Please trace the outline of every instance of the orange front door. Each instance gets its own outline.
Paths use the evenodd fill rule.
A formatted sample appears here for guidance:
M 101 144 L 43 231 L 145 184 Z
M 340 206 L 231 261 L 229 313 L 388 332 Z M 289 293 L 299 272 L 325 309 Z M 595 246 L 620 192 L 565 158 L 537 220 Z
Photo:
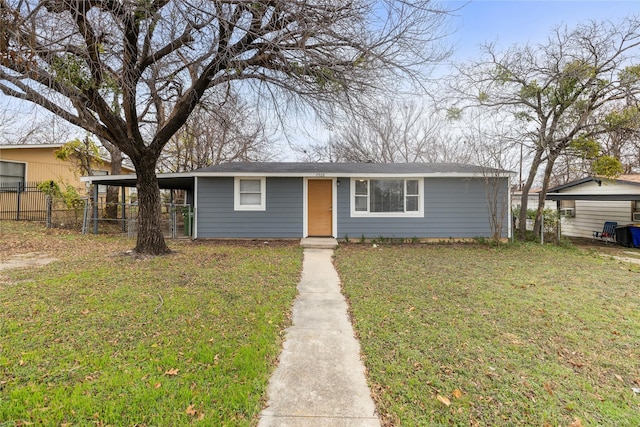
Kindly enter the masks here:
M 308 180 L 308 236 L 332 236 L 333 229 L 332 224 L 333 213 L 332 180 L 321 179 L 317 180 Z

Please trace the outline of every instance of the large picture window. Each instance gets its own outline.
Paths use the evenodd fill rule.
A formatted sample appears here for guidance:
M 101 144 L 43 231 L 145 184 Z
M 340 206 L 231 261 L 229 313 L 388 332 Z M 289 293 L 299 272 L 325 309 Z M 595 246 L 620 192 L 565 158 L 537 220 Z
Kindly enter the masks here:
M 25 182 L 25 176 L 26 164 L 20 162 L 0 161 L 0 192 L 15 192 L 24 190 Z
M 234 210 L 266 210 L 266 178 L 235 178 L 234 183 Z
M 423 188 L 422 179 L 391 179 L 378 178 L 374 179 L 352 179 L 352 216 L 378 215 L 379 216 L 423 216 L 422 201 Z

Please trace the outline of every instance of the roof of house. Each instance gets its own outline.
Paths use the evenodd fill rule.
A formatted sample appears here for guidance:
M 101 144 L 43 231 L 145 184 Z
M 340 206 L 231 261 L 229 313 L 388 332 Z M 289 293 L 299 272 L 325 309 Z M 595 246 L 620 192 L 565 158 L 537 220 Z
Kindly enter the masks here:
M 330 174 L 334 176 L 343 175 L 391 174 L 442 175 L 479 175 L 494 174 L 507 175 L 512 174 L 507 171 L 473 165 L 457 163 L 323 163 L 301 162 L 232 162 L 203 168 L 193 171 L 195 175 L 201 176 L 213 174 L 255 174 L 303 176 L 316 173 Z
M 615 179 L 611 179 L 602 177 L 588 177 L 584 178 L 561 185 L 548 189 L 547 193 L 553 193 L 562 191 L 572 187 L 580 185 L 591 182 L 596 182 L 600 183 L 604 181 L 608 181 L 623 184 L 640 185 L 640 174 L 629 174 L 625 175 L 621 175 Z
M 0 150 L 12 150 L 19 149 L 23 150 L 32 149 L 59 149 L 65 145 L 61 143 L 53 143 L 51 144 L 0 144 Z M 133 166 L 126 164 L 122 164 L 122 168 L 128 171 L 134 171 Z M 101 161 L 106 163 L 110 163 L 111 161 L 109 158 L 101 156 L 96 157 Z
M 462 177 L 466 178 L 492 176 L 506 177 L 515 176 L 515 172 L 457 163 L 331 163 L 275 162 L 232 162 L 199 169 L 192 172 L 157 174 L 160 188 L 187 189 L 192 189 L 195 177 L 225 177 L 248 176 L 293 177 L 377 177 L 399 176 L 412 177 L 418 176 L 433 177 Z M 81 181 L 97 182 L 108 185 L 125 186 L 135 186 L 136 177 L 133 173 L 129 175 L 82 177 Z
M 7 149 L 49 149 L 53 148 L 57 149 L 62 147 L 64 145 L 60 143 L 56 143 L 52 144 L 0 144 L 0 150 Z
M 615 179 L 611 179 L 600 177 L 588 177 L 551 188 L 547 192 L 546 200 L 592 200 L 607 201 L 640 200 L 640 174 L 621 175 Z M 589 193 L 571 193 L 570 188 L 592 182 L 596 182 L 600 186 L 603 182 L 607 182 L 630 185 L 638 187 L 637 191 L 632 191 L 622 194 L 618 193 L 614 194 L 607 193 L 606 191 L 600 191 Z

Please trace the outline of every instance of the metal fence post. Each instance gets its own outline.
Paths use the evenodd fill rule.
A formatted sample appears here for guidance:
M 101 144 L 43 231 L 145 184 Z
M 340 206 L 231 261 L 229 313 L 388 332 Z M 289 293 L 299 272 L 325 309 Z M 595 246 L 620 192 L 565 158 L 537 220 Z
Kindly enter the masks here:
M 48 195 L 47 195 L 45 201 L 46 199 L 46 228 L 51 228 L 52 226 L 52 209 L 53 201 L 52 196 Z
M 83 198 L 84 206 L 83 212 L 82 229 L 82 234 L 87 234 L 88 229 L 89 211 L 89 199 L 87 198 Z
M 23 189 L 23 183 L 19 181 L 17 188 L 17 197 L 16 216 L 16 221 L 19 221 L 20 219 L 21 200 L 21 196 Z
M 99 189 L 98 185 L 94 184 L 93 189 L 93 202 L 92 200 L 93 206 L 92 212 L 93 220 L 93 234 L 98 234 L 98 209 L 99 193 Z

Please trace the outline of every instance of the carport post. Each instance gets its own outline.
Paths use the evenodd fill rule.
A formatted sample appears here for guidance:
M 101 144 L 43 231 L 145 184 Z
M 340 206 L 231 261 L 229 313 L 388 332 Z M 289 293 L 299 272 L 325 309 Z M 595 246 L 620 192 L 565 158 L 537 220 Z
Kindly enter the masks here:
M 561 204 L 560 200 L 556 200 L 557 214 L 557 241 L 558 245 L 560 245 L 561 231 L 561 216 L 560 214 Z
M 122 215 L 122 232 L 126 232 L 127 228 L 126 219 L 126 188 L 124 185 L 120 187 L 121 191 L 121 195 Z
M 94 223 L 93 230 L 93 234 L 98 234 L 98 205 L 99 189 L 98 184 L 93 183 L 93 207 L 92 212 Z

